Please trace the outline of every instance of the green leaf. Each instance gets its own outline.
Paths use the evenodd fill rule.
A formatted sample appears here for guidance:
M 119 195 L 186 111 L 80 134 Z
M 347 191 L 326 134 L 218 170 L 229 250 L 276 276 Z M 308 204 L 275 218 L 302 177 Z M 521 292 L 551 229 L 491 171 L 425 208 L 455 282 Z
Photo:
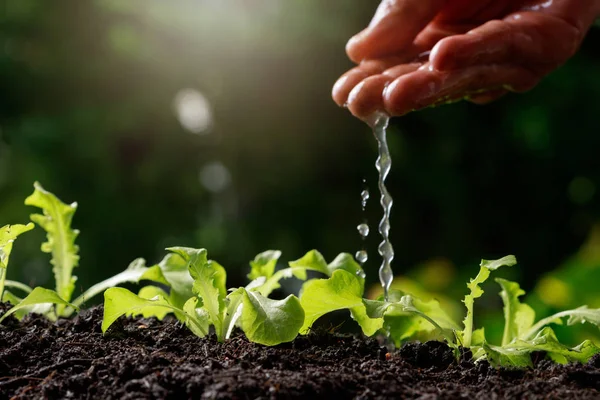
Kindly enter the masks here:
M 527 341 L 519 340 L 507 346 L 512 349 L 530 352 L 539 351 L 545 351 L 553 361 L 563 364 L 570 362 L 580 362 L 585 363 L 594 355 L 600 352 L 600 349 L 592 342 L 588 340 L 585 341 L 575 348 L 570 348 L 560 343 L 557 338 L 552 328 L 546 327 L 539 332 L 533 339 Z
M 368 315 L 372 318 L 383 318 L 384 324 L 396 346 L 398 346 L 407 339 L 421 338 L 434 339 L 433 333 L 441 334 L 451 345 L 454 341 L 451 332 L 459 327 L 453 320 L 440 306 L 438 301 L 434 299 L 427 301 L 423 301 L 408 295 L 404 295 L 399 299 L 395 296 L 389 296 L 395 301 L 387 302 L 380 300 L 363 300 L 365 304 Z
M 458 329 L 458 325 L 441 307 L 438 301 L 434 299 L 424 301 L 406 294 L 402 298 L 399 303 L 393 304 L 385 316 L 385 324 L 389 331 L 390 336 L 394 342 L 399 344 L 408 339 L 415 339 L 426 340 L 439 339 L 440 335 L 448 340 L 449 344 L 453 342 L 452 332 Z
M 53 194 L 46 190 L 36 181 L 33 194 L 26 198 L 25 204 L 41 208 L 44 214 L 31 214 L 31 220 L 44 229 L 47 233 L 47 242 L 43 243 L 41 248 L 43 252 L 52 254 L 51 261 L 56 282 L 56 291 L 60 297 L 66 301 L 70 300 L 73 292 L 76 279 L 72 274 L 79 261 L 78 248 L 75 244 L 75 240 L 80 232 L 71 228 L 72 219 L 77 207 L 76 202 L 69 205 L 62 202 Z M 65 304 L 61 304 L 57 309 L 59 315 Z
M 484 260 L 482 259 L 480 263 L 480 267 L 485 268 L 491 271 L 493 271 L 503 266 L 513 266 L 517 264 L 517 261 L 514 255 L 508 255 L 496 260 Z
M 533 366 L 530 355 L 530 351 L 511 348 L 505 348 L 488 344 L 484 342 L 482 347 L 486 354 L 486 358 L 491 365 L 495 367 L 514 368 L 532 367 Z
M 372 336 L 383 327 L 384 322 L 383 318 L 371 318 L 368 314 L 364 302 L 362 306 L 354 307 L 350 308 L 351 317 L 357 322 L 366 336 Z
M 304 311 L 297 297 L 290 295 L 282 300 L 273 300 L 263 296 L 259 293 L 242 289 L 241 293 L 243 297 L 243 306 L 241 314 L 239 318 L 239 325 L 250 341 L 261 344 L 270 346 L 279 344 L 279 343 L 292 341 L 297 335 L 304 321 Z
M 159 297 L 168 298 L 168 294 L 160 288 L 155 286 L 146 286 L 139 289 L 138 295 L 140 298 L 150 300 Z M 160 320 L 164 319 L 166 315 L 172 312 L 172 310 L 168 308 L 164 307 L 157 307 L 153 315 L 155 317 Z
M 236 325 L 238 320 L 241 315 L 243 308 L 244 292 L 248 290 L 244 288 L 238 288 L 229 294 L 226 299 L 226 304 L 227 306 L 225 316 L 223 322 L 223 329 L 225 333 L 225 339 L 229 339 L 232 332 Z
M 205 249 L 195 249 L 189 248 L 177 247 L 167 249 L 182 257 L 188 264 L 188 270 L 194 281 L 192 291 L 202 299 L 202 305 L 210 317 L 210 321 L 214 325 L 219 341 L 224 341 L 226 332 L 224 329 L 223 322 L 225 315 L 226 304 L 225 306 L 226 289 L 225 285 L 226 275 L 224 268 L 214 261 L 207 261 L 207 253 Z
M 569 316 L 567 323 L 569 326 L 574 325 L 580 323 L 590 323 L 600 328 L 600 309 L 591 309 L 585 305 L 570 311 L 566 311 Z
M 499 278 L 495 278 L 496 282 L 501 286 L 502 290 L 500 293 L 504 306 L 504 317 L 505 323 L 502 344 L 504 346 L 516 339 L 521 339 L 533 325 L 535 321 L 535 312 L 530 306 L 519 301 L 519 296 L 526 294 L 520 287 L 518 283 Z
M 289 262 L 289 266 L 293 268 L 297 268 L 298 272 L 294 275 L 299 279 L 306 280 L 306 270 L 310 270 L 320 272 L 329 276 L 332 275 L 331 274 L 328 268 L 327 263 L 321 253 L 316 250 L 312 250 L 307 253 L 301 258 L 297 260 Z
M 473 327 L 473 308 L 474 300 L 480 297 L 484 293 L 479 285 L 485 282 L 489 277 L 491 272 L 503 266 L 511 266 L 516 264 L 516 257 L 509 255 L 497 260 L 482 260 L 480 264 L 480 270 L 477 276 L 468 283 L 467 286 L 470 291 L 469 295 L 466 295 L 463 301 L 467 309 L 467 313 L 463 322 L 464 324 L 464 329 L 460 335 L 464 341 L 462 345 L 469 348 L 471 346 Z
M 197 297 L 192 297 L 184 304 L 183 309 L 186 315 L 184 322 L 187 327 L 198 337 L 202 337 L 206 336 L 210 326 L 208 313 L 202 308 L 197 306 L 199 301 Z
M 352 315 L 366 332 L 372 332 L 379 322 L 371 321 L 367 314 L 365 306 L 363 302 L 362 296 L 364 289 L 364 280 L 356 275 L 343 269 L 338 269 L 333 272 L 330 278 L 326 279 L 316 279 L 306 282 L 303 286 L 302 293 L 300 301 L 305 312 L 305 318 L 304 323 L 300 330 L 302 334 L 307 333 L 314 322 L 323 315 L 336 310 L 350 309 Z
M 0 268 L 5 269 L 7 268 L 9 259 L 13 244 L 15 240 L 19 235 L 28 231 L 32 230 L 34 226 L 33 223 L 30 223 L 26 225 L 19 224 L 11 225 L 6 225 L 0 228 Z
M 264 296 L 268 296 L 273 291 L 280 287 L 279 280 L 294 277 L 301 280 L 307 280 L 307 271 L 315 271 L 330 276 L 335 270 L 342 269 L 354 273 L 358 273 L 362 280 L 362 269 L 349 254 L 341 253 L 333 262 L 328 265 L 322 255 L 317 250 L 311 250 L 300 259 L 295 261 L 289 262 L 290 267 L 278 271 L 268 276 L 264 275 L 267 279 L 263 283 L 255 282 L 252 289 L 259 292 Z M 255 281 L 260 277 L 250 273 L 249 277 L 254 277 Z M 277 254 L 270 254 L 274 257 Z
M 7 302 L 8 302 L 14 306 L 15 305 L 19 304 L 22 300 L 22 298 L 20 298 L 8 290 L 5 290 L 3 294 L 2 301 Z M 25 307 L 25 308 L 19 310 L 13 313 L 12 315 L 19 320 L 20 320 L 31 311 L 29 307 Z
M 116 286 L 123 283 L 136 283 L 140 281 L 149 268 L 145 266 L 145 259 L 139 258 L 131 262 L 127 268 L 122 272 L 116 275 L 94 285 L 88 289 L 71 303 L 78 307 L 85 302 L 109 288 Z M 61 315 L 66 317 L 70 316 L 73 311 L 73 309 L 66 308 Z
M 339 270 L 343 270 L 355 275 L 362 281 L 364 282 L 364 272 L 362 268 L 356 261 L 353 256 L 347 253 L 341 253 L 330 263 L 328 264 L 327 268 L 331 276 L 335 271 Z
M 8 264 L 13 245 L 14 242 L 19 235 L 34 228 L 33 222 L 26 225 L 19 224 L 11 225 L 6 225 L 0 228 L 0 297 L 4 291 L 5 281 Z
M 552 323 L 561 324 L 564 317 L 569 317 L 567 324 L 570 325 L 574 325 L 578 323 L 590 323 L 600 328 L 600 309 L 591 309 L 585 305 L 575 309 L 563 311 L 540 320 L 523 335 L 523 339 L 527 340 L 532 338 L 534 336 L 545 326 Z
M 195 294 L 192 292 L 193 280 L 189 272 L 187 261 L 177 254 L 168 253 L 159 264 L 150 268 L 141 279 L 145 279 L 164 284 L 169 286 L 169 302 L 176 307 L 182 308 L 186 301 Z
M 120 317 L 124 315 L 129 317 L 133 316 L 142 315 L 144 318 L 164 316 L 164 308 L 172 311 L 181 321 L 186 321 L 186 325 L 193 323 L 197 326 L 203 326 L 197 321 L 190 321 L 190 319 L 197 319 L 196 315 L 189 315 L 183 310 L 169 304 L 165 298 L 159 295 L 151 299 L 145 299 L 123 288 L 109 288 L 104 293 L 104 315 L 102 325 L 102 332 L 105 333 L 110 326 Z M 206 335 L 208 331 L 202 331 L 202 336 Z
M 248 275 L 249 280 L 253 280 L 259 277 L 263 276 L 268 279 L 273 275 L 277 262 L 281 255 L 281 251 L 275 250 L 268 250 L 257 255 L 254 260 L 250 262 L 251 271 Z
M 315 271 L 326 275 L 331 276 L 334 271 L 341 269 L 356 274 L 362 281 L 364 274 L 362 268 L 356 262 L 351 255 L 344 253 L 340 254 L 328 265 L 322 255 L 317 250 L 311 250 L 300 259 L 295 261 L 289 262 L 289 268 L 282 269 L 268 276 L 264 275 L 267 279 L 263 281 L 256 281 L 261 277 L 251 273 L 248 277 L 255 280 L 251 284 L 252 290 L 257 291 L 264 296 L 268 296 L 273 291 L 280 287 L 279 280 L 294 277 L 301 280 L 307 280 L 307 271 Z M 360 310 L 355 312 L 357 319 L 362 319 Z M 270 254 L 271 257 L 280 256 L 277 254 Z M 268 257 L 260 257 L 265 260 Z M 258 267 L 252 270 L 258 271 Z
M 24 308 L 40 304 L 52 304 L 69 306 L 74 308 L 78 308 L 71 304 L 62 298 L 54 291 L 40 287 L 37 287 L 19 303 L 5 313 L 0 319 L 0 323 L 7 317 L 12 314 Z

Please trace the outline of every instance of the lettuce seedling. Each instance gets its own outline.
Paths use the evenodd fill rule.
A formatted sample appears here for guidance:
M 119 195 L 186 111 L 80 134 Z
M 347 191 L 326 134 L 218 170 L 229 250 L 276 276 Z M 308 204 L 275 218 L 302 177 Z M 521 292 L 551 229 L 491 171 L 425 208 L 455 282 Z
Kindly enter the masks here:
M 172 254 L 168 262 L 151 270 L 157 281 L 168 286 L 170 294 L 158 289 L 143 288 L 138 296 L 126 289 L 116 288 L 108 289 L 105 293 L 104 317 L 102 327 L 104 333 L 121 316 L 143 315 L 145 317 L 153 316 L 161 319 L 168 313 L 172 313 L 196 335 L 202 338 L 208 334 L 210 325 L 214 328 L 218 341 L 223 341 L 229 338 L 235 326 L 239 327 L 251 341 L 266 345 L 273 345 L 293 340 L 297 335 L 304 321 L 304 312 L 297 297 L 291 294 L 282 300 L 268 299 L 268 295 L 278 284 L 278 280 L 286 276 L 288 272 L 283 272 L 274 277 L 274 266 L 280 254 L 279 252 L 266 252 L 259 255 L 252 264 L 252 269 L 249 275 L 253 279 L 247 286 L 226 291 L 226 273 L 223 267 L 213 260 L 208 260 L 206 250 L 181 247 L 167 248 Z M 191 288 L 192 296 L 186 300 L 182 307 L 178 300 L 181 293 L 189 292 L 190 288 L 173 269 L 174 265 L 185 266 L 191 278 Z M 171 265 L 171 277 L 165 271 L 165 265 Z M 154 294 L 153 298 L 143 298 L 144 295 Z
M 516 264 L 515 256 L 507 256 L 497 260 L 482 260 L 478 275 L 467 284 L 469 291 L 463 301 L 466 308 L 466 315 L 463 321 L 463 329 L 459 330 L 435 300 L 423 302 L 406 294 L 398 299 L 399 294 L 393 292 L 389 302 L 378 300 L 364 300 L 370 318 L 383 318 L 385 327 L 392 340 L 398 345 L 402 341 L 413 338 L 428 327 L 446 340 L 448 344 L 456 350 L 461 346 L 471 349 L 475 361 L 487 360 L 494 366 L 522 368 L 532 366 L 531 353 L 538 351 L 546 352 L 551 359 L 560 363 L 575 361 L 584 362 L 600 350 L 594 343 L 588 340 L 573 348 L 561 344 L 548 324 L 561 324 L 563 318 L 568 317 L 567 325 L 588 322 L 600 327 L 600 309 L 591 309 L 586 306 L 557 313 L 535 323 L 535 311 L 528 305 L 520 302 L 519 297 L 525 294 L 518 284 L 504 279 L 495 279 L 501 288 L 500 295 L 503 301 L 505 325 L 501 345 L 487 343 L 484 328 L 474 329 L 474 301 L 484 293 L 480 285 L 486 281 L 492 272 L 503 266 L 512 266 Z M 422 324 L 425 320 L 428 325 L 422 326 L 415 320 L 394 321 L 394 315 L 412 313 Z
M 72 301 L 76 278 L 72 273 L 79 263 L 78 247 L 75 243 L 79 231 L 70 226 L 77 207 L 76 203 L 68 204 L 64 203 L 53 194 L 45 190 L 37 181 L 34 185 L 34 193 L 25 199 L 25 204 L 40 208 L 43 213 L 31 215 L 32 221 L 47 232 L 47 241 L 42 244 L 41 248 L 43 252 L 51 254 L 51 262 L 56 284 L 55 291 L 38 287 L 34 289 L 22 283 L 4 280 L 8 261 L 14 240 L 20 234 L 32 229 L 35 224 L 21 225 L 8 225 L 0 229 L 0 288 L 9 287 L 18 289 L 26 293 L 25 298 L 20 298 L 11 292 L 5 291 L 2 299 L 10 301 L 15 306 L 0 318 L 0 323 L 9 315 L 14 314 L 19 318 L 29 312 L 43 313 L 47 318 L 54 320 L 59 317 L 67 317 L 77 310 L 85 301 L 111 287 L 126 282 L 137 282 L 142 279 L 151 279 L 144 276 L 149 270 L 142 259 L 134 260 L 125 271 L 93 286 Z

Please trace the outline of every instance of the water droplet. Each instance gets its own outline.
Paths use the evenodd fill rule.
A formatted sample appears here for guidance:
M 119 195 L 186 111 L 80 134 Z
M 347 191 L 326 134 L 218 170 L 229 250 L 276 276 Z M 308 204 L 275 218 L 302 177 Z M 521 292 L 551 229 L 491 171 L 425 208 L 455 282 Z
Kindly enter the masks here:
M 366 279 L 366 273 L 362 270 L 357 270 L 356 273 L 356 275 L 364 279 L 365 277 Z
M 366 206 L 366 204 L 370 196 L 369 190 L 368 189 L 364 189 L 361 193 L 361 204 L 363 211 Z
M 364 238 L 368 236 L 369 234 L 369 226 L 365 223 L 363 223 L 359 225 L 358 224 L 357 229 L 362 238 Z
M 356 259 L 361 265 L 365 263 L 368 259 L 368 254 L 366 250 L 361 250 L 357 252 L 355 256 Z

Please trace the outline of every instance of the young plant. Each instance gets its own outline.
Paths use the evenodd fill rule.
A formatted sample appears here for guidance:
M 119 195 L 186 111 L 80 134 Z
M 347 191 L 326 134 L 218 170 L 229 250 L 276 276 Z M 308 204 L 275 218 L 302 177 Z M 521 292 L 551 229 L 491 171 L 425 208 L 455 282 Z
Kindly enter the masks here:
M 474 301 L 484 293 L 480 285 L 486 281 L 492 272 L 503 266 L 511 266 L 516 264 L 515 256 L 507 256 L 497 260 L 482 260 L 478 275 L 467 284 L 469 291 L 463 301 L 467 310 L 462 330 L 452 327 L 452 321 L 436 302 L 425 304 L 409 296 L 402 296 L 399 300 L 390 302 L 365 300 L 370 318 L 383 318 L 391 338 L 397 343 L 413 337 L 418 330 L 412 328 L 417 321 L 409 321 L 399 330 L 395 329 L 393 317 L 398 312 L 403 313 L 410 312 L 426 321 L 432 327 L 447 341 L 450 346 L 458 350 L 459 346 L 470 348 L 476 362 L 486 359 L 494 366 L 522 368 L 532 365 L 531 353 L 538 351 L 546 352 L 551 359 L 560 363 L 575 361 L 585 362 L 600 350 L 594 343 L 588 340 L 573 348 L 561 344 L 552 330 L 548 325 L 553 323 L 561 324 L 563 318 L 568 317 L 567 325 L 588 322 L 600 327 L 600 309 L 590 309 L 586 306 L 557 313 L 535 323 L 535 312 L 531 307 L 519 301 L 519 297 L 526 293 L 516 283 L 499 278 L 495 280 L 501 287 L 500 295 L 504 305 L 505 326 L 501 345 L 493 345 L 486 341 L 484 328 L 474 329 Z
M 0 318 L 0 323 L 12 313 L 19 317 L 29 312 L 35 312 L 43 314 L 48 318 L 53 320 L 59 317 L 67 317 L 77 310 L 85 301 L 111 287 L 126 282 L 137 282 L 142 279 L 146 279 L 143 275 L 150 269 L 144 266 L 144 261 L 140 259 L 133 261 L 126 270 L 117 275 L 95 285 L 76 298 L 72 300 L 76 279 L 72 272 L 79 264 L 78 246 L 74 243 L 80 231 L 71 228 L 71 222 L 77 207 L 77 203 L 65 204 L 53 194 L 45 190 L 37 181 L 34 185 L 34 192 L 25 200 L 25 204 L 41 209 L 42 213 L 31 215 L 32 221 L 47 232 L 47 241 L 41 245 L 41 250 L 46 253 L 50 253 L 56 285 L 56 290 L 45 289 L 40 287 L 32 288 L 22 283 L 4 280 L 9 256 L 15 239 L 19 234 L 31 230 L 34 226 L 31 222 L 27 225 L 8 225 L 0 229 L 0 288 L 9 287 L 19 289 L 27 295 L 21 298 L 5 290 L 2 299 L 9 301 L 15 305 Z
M 263 252 L 251 263 L 252 269 L 249 275 L 253 279 L 247 286 L 229 290 L 229 295 L 226 286 L 226 273 L 223 267 L 212 260 L 208 260 L 206 250 L 181 247 L 167 248 L 171 253 L 163 262 L 152 268 L 148 275 L 168 288 L 168 292 L 153 286 L 144 287 L 138 295 L 121 288 L 112 288 L 105 291 L 104 316 L 102 328 L 103 333 L 121 316 L 141 315 L 145 317 L 153 316 L 162 319 L 168 313 L 172 313 L 196 335 L 200 337 L 207 336 L 211 325 L 219 341 L 229 339 L 234 327 L 238 326 L 251 341 L 266 345 L 273 345 L 294 340 L 304 321 L 304 312 L 297 297 L 291 294 L 282 300 L 274 300 L 267 297 L 278 285 L 278 281 L 290 274 L 300 274 L 299 270 L 274 274 L 274 268 L 281 252 Z M 183 298 L 191 292 L 191 296 L 182 304 Z M 185 271 L 191 279 L 185 277 Z

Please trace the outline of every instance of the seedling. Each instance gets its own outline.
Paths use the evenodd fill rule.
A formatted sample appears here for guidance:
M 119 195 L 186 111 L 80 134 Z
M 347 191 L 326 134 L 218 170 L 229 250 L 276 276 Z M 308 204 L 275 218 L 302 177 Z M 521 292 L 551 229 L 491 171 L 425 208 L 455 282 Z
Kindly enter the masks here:
M 71 228 L 72 219 L 77 208 L 77 203 L 65 204 L 53 194 L 45 190 L 37 181 L 34 185 L 34 192 L 25 200 L 25 204 L 40 208 L 43 213 L 30 215 L 33 222 L 26 225 L 7 225 L 0 229 L 0 293 L 3 301 L 9 301 L 15 305 L 0 318 L 0 322 L 10 315 L 14 314 L 19 318 L 29 312 L 41 313 L 51 320 L 72 315 L 84 302 L 108 288 L 126 282 L 138 282 L 149 269 L 143 265 L 143 260 L 136 260 L 123 272 L 93 286 L 75 299 L 71 301 L 76 281 L 73 271 L 79 264 L 78 246 L 74 243 L 80 231 Z M 50 253 L 56 285 L 55 290 L 46 289 L 41 287 L 32 288 L 22 283 L 5 279 L 10 254 L 16 237 L 34 228 L 34 223 L 47 232 L 47 241 L 41 245 L 41 250 L 46 253 Z M 3 287 L 21 290 L 26 296 L 21 298 Z
M 499 278 L 495 280 L 501 287 L 500 295 L 503 301 L 505 326 L 501 345 L 493 345 L 486 341 L 484 328 L 473 330 L 473 302 L 484 293 L 480 285 L 488 279 L 491 273 L 501 267 L 516 265 L 515 256 L 507 256 L 497 260 L 482 260 L 478 275 L 466 285 L 470 291 L 463 300 L 467 310 L 462 330 L 450 328 L 450 319 L 436 302 L 418 304 L 409 296 L 402 296 L 398 302 L 365 301 L 369 306 L 369 315 L 374 318 L 382 318 L 387 326 L 391 336 L 397 343 L 411 337 L 404 332 L 417 333 L 422 327 L 412 327 L 417 322 L 409 319 L 398 332 L 398 321 L 394 321 L 394 317 L 406 313 L 412 313 L 425 319 L 437 330 L 450 346 L 457 350 L 461 346 L 471 349 L 475 361 L 488 360 L 493 366 L 512 367 L 518 368 L 532 366 L 531 353 L 538 351 L 546 352 L 551 359 L 560 363 L 575 361 L 584 362 L 600 350 L 594 343 L 588 340 L 573 348 L 561 344 L 549 324 L 562 324 L 562 319 L 568 316 L 567 325 L 587 322 L 600 327 L 600 309 L 590 309 L 586 305 L 573 310 L 563 311 L 542 319 L 535 324 L 535 312 L 531 307 L 519 301 L 519 297 L 526 293 L 516 283 Z
M 79 263 L 78 248 L 75 242 L 79 232 L 70 227 L 77 205 L 64 203 L 36 182 L 34 193 L 25 200 L 25 204 L 38 207 L 43 213 L 31 215 L 32 221 L 47 232 L 47 240 L 41 247 L 43 252 L 50 253 L 56 284 L 55 290 L 29 286 L 4 279 L 13 245 L 18 236 L 32 229 L 35 224 L 3 226 L 0 230 L 0 291 L 2 299 L 16 304 L 0 318 L 0 322 L 10 315 L 20 317 L 29 312 L 41 313 L 51 320 L 72 315 L 88 299 L 104 291 L 104 317 L 101 330 L 105 332 L 121 316 L 140 315 L 162 319 L 168 314 L 172 314 L 199 337 L 205 337 L 213 329 L 219 341 L 227 340 L 235 327 L 240 328 L 250 341 L 266 345 L 274 345 L 292 340 L 299 334 L 307 334 L 317 319 L 333 311 L 347 309 L 367 337 L 383 331 L 397 347 L 405 341 L 424 337 L 442 339 L 459 354 L 460 347 L 470 348 L 475 361 L 487 360 L 494 366 L 523 368 L 532 365 L 531 352 L 545 351 L 551 359 L 560 363 L 575 361 L 584 362 L 600 350 L 595 344 L 588 340 L 573 348 L 562 345 L 548 324 L 561 324 L 566 317 L 568 325 L 587 322 L 600 327 L 600 309 L 591 309 L 586 306 L 560 312 L 535 322 L 535 310 L 518 300 L 524 293 L 517 283 L 498 278 L 504 309 L 505 325 L 501 344 L 491 344 L 486 340 L 484 328 L 474 329 L 474 301 L 483 295 L 482 285 L 497 268 L 516 265 L 515 256 L 507 256 L 497 260 L 481 260 L 479 274 L 466 285 L 469 290 L 464 299 L 466 314 L 461 327 L 447 314 L 436 300 L 425 301 L 397 291 L 391 291 L 387 299 L 368 300 L 364 298 L 364 271 L 351 255 L 343 253 L 328 264 L 318 251 L 312 250 L 283 269 L 275 271 L 281 252 L 272 250 L 261 253 L 251 263 L 248 286 L 226 290 L 226 270 L 215 261 L 208 259 L 206 250 L 174 246 L 159 264 L 147 268 L 143 259 L 136 259 L 125 271 L 93 286 L 72 301 L 76 278 L 72 273 Z M 293 277 L 304 281 L 299 298 L 291 294 L 282 300 L 270 299 L 270 294 L 280 287 L 280 280 Z M 113 287 L 124 282 L 139 282 L 143 280 L 155 283 L 144 287 L 136 294 L 126 289 Z M 318 272 L 326 277 L 307 280 L 307 271 Z M 4 287 L 23 291 L 27 295 L 21 299 Z

